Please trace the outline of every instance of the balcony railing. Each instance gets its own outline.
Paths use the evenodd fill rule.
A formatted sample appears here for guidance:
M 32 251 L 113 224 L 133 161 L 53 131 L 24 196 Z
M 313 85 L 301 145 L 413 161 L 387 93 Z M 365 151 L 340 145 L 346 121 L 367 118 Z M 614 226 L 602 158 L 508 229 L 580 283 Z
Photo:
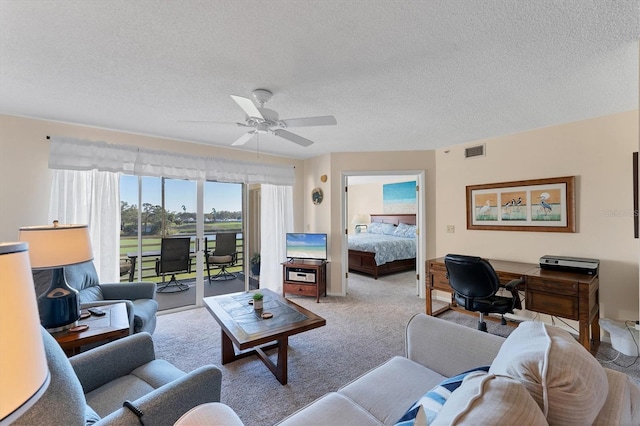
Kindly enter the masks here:
M 121 237 L 120 242 L 120 259 L 121 265 L 126 267 L 121 269 L 121 273 L 120 282 L 128 282 L 130 278 L 129 270 L 132 264 L 132 256 L 137 257 L 137 253 L 138 241 L 137 237 Z M 160 282 L 162 277 L 156 275 L 155 262 L 161 256 L 142 256 L 142 275 L 139 280 Z M 232 267 L 227 269 L 231 272 L 242 272 L 244 269 L 244 243 L 241 231 L 236 233 L 237 263 Z M 161 244 L 161 236 L 142 236 L 142 252 L 160 252 Z M 176 274 L 176 279 L 193 279 L 196 277 L 195 256 L 191 260 L 192 264 L 191 271 L 193 272 Z M 206 234 L 205 237 L 208 241 L 207 246 L 210 251 L 215 250 L 215 234 Z M 174 236 L 187 237 L 191 237 L 191 252 L 195 254 L 195 236 L 191 235 L 180 234 Z M 133 281 L 138 281 L 138 258 L 136 261 Z M 206 280 L 206 263 L 204 263 L 205 278 Z

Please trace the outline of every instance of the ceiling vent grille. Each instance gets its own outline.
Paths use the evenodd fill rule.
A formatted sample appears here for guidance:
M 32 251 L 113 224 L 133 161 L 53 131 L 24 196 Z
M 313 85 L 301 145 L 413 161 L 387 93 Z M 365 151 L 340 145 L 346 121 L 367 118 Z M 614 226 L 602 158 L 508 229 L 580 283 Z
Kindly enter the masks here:
M 473 147 L 465 148 L 465 158 L 469 158 L 485 156 L 485 146 L 484 144 L 482 145 L 475 146 Z

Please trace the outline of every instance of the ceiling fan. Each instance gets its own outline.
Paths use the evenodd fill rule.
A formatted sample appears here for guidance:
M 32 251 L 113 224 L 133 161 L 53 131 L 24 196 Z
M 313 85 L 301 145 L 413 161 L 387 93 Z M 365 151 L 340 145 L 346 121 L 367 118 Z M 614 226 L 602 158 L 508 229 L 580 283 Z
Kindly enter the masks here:
M 286 119 L 280 120 L 277 112 L 270 109 L 264 108 L 264 104 L 271 99 L 272 94 L 269 90 L 263 89 L 257 89 L 252 92 L 252 97 L 260 106 L 258 107 L 250 98 L 234 95 L 230 95 L 233 100 L 239 105 L 246 114 L 245 123 L 232 123 L 238 126 L 252 128 L 252 129 L 235 140 L 231 145 L 236 146 L 243 145 L 250 141 L 255 135 L 269 133 L 283 138 L 299 145 L 306 147 L 314 142 L 284 129 L 295 127 L 319 126 L 330 125 L 336 125 L 337 122 L 334 116 L 326 116 Z

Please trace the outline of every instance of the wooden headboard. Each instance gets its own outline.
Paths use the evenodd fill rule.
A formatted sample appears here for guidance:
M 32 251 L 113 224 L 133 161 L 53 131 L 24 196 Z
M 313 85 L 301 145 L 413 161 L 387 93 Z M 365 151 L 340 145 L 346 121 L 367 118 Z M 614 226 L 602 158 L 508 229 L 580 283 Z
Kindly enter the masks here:
M 410 225 L 416 225 L 416 214 L 370 214 L 372 223 L 375 222 L 390 223 L 397 226 L 400 223 L 404 223 Z

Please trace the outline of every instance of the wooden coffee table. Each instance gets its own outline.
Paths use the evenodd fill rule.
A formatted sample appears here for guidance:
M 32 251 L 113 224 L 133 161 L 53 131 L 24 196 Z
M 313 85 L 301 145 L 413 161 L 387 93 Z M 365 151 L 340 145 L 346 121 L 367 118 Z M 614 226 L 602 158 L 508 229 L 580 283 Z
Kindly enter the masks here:
M 92 315 L 87 318 L 80 320 L 78 325 L 89 325 L 88 329 L 81 332 L 74 332 L 67 330 L 51 334 L 69 357 L 78 353 L 82 345 L 98 342 L 106 342 L 115 340 L 128 335 L 130 330 L 129 320 L 125 302 L 121 302 L 112 304 L 99 306 L 96 307 L 106 312 L 106 315 L 100 317 Z
M 204 298 L 205 306 L 221 327 L 222 365 L 252 355 L 257 355 L 283 385 L 287 383 L 287 361 L 288 337 L 303 332 L 326 325 L 325 319 L 267 289 L 259 290 L 264 296 L 264 309 L 256 312 L 249 303 L 254 292 L 243 292 Z M 275 364 L 268 357 L 264 351 L 278 348 L 277 360 Z M 273 313 L 273 318 L 263 319 L 260 315 L 265 312 Z M 241 351 L 237 354 L 234 345 Z

